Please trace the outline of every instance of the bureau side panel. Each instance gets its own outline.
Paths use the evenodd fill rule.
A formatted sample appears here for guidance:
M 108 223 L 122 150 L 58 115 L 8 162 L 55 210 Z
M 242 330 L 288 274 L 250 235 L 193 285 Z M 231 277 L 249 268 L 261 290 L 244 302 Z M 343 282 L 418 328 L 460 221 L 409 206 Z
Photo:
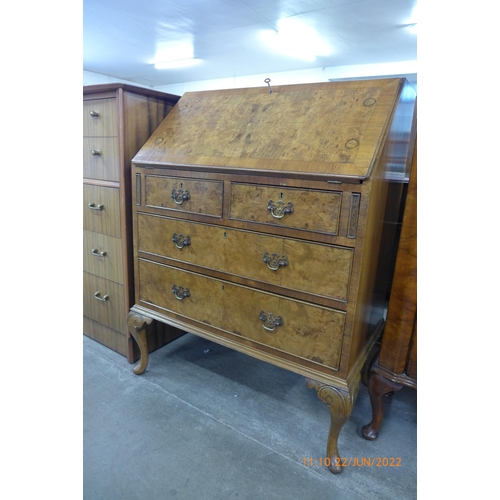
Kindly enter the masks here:
M 380 253 L 381 236 L 385 203 L 387 195 L 387 184 L 370 180 L 365 185 L 362 192 L 357 233 L 357 245 L 355 250 L 352 282 L 353 286 L 352 293 L 348 302 L 348 316 L 344 349 L 350 354 L 343 360 L 348 374 L 363 355 L 366 347 L 379 321 L 383 319 L 385 300 L 375 293 L 378 262 Z
M 370 177 L 363 185 L 361 198 L 353 272 L 353 281 L 357 286 L 352 287 L 353 299 L 350 303 L 346 332 L 349 339 L 345 346 L 348 351 L 347 372 L 351 371 L 355 365 L 359 368 L 367 354 L 366 349 L 371 338 L 377 327 L 384 318 L 387 307 L 399 234 L 393 231 L 384 231 L 384 224 L 395 220 L 401 212 L 401 205 L 404 200 L 399 196 L 389 196 L 390 192 L 403 192 L 398 188 L 405 180 L 405 173 L 409 171 L 416 133 L 415 121 L 416 117 L 414 91 L 403 87 L 398 105 L 388 123 L 388 128 L 381 152 Z M 383 237 L 384 251 L 380 251 Z

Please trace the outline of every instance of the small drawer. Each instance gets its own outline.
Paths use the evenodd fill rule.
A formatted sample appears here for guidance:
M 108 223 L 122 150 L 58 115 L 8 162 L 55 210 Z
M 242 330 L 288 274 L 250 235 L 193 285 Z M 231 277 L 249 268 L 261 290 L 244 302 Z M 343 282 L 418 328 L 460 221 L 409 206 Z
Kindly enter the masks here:
M 295 290 L 342 301 L 347 301 L 353 256 L 353 250 L 336 246 L 314 243 L 288 238 L 227 228 L 214 225 L 197 223 L 138 213 L 137 220 L 138 250 L 188 263 Z
M 120 221 L 119 188 L 114 188 L 83 184 L 83 228 L 86 230 L 103 234 L 118 238 L 121 237 Z
M 87 231 L 83 231 L 83 270 L 87 272 L 107 279 L 122 285 L 124 281 L 122 251 L 122 240 L 98 233 Z
M 231 195 L 230 218 L 238 220 L 275 225 L 337 235 L 339 226 L 342 192 L 336 191 L 322 191 L 233 183 L 231 187 Z
M 116 100 L 114 97 L 105 99 L 83 100 L 83 137 L 89 137 L 118 136 Z
M 219 217 L 222 217 L 223 189 L 223 185 L 222 181 L 213 181 L 188 179 L 151 175 L 145 175 L 145 203 L 147 207 L 173 210 L 190 213 L 194 213 Z
M 345 312 L 305 303 L 189 272 L 139 259 L 139 302 L 147 307 L 152 305 L 190 319 L 279 350 L 301 358 L 316 362 L 337 370 L 339 366 L 345 319 Z
M 115 330 L 124 332 L 126 328 L 126 317 L 124 293 L 124 286 L 97 276 L 84 272 L 83 275 L 83 311 L 84 315 Z
M 94 137 L 92 138 L 83 138 L 83 177 L 85 178 L 120 182 L 120 177 L 119 151 L 117 138 L 110 138 Z

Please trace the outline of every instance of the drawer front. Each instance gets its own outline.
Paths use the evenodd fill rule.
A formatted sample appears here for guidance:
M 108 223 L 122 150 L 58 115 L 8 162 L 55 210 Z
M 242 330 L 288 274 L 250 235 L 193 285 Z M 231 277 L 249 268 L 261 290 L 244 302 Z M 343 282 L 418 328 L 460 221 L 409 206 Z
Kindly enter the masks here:
M 347 300 L 353 255 L 353 251 L 348 249 L 233 229 L 142 214 L 138 214 L 138 250 L 174 259 L 188 263 L 292 289 L 343 301 Z
M 94 137 L 90 138 L 83 138 L 83 177 L 86 178 L 120 182 L 120 168 L 118 142 L 118 138 L 111 138 Z
M 341 192 L 320 191 L 286 188 L 232 183 L 231 188 L 231 195 L 230 218 L 239 220 L 269 224 L 337 235 L 338 231 L 342 196 Z
M 84 231 L 83 236 L 83 270 L 87 272 L 107 279 L 117 283 L 123 284 L 124 280 L 122 250 L 122 240 L 98 233 Z
M 96 186 L 84 184 L 83 189 L 83 228 L 86 230 L 103 234 L 118 238 L 121 237 L 120 220 L 119 189 L 115 188 Z
M 212 181 L 174 178 L 162 176 L 146 175 L 144 180 L 145 184 L 145 203 L 147 207 L 175 210 L 182 212 L 203 214 L 213 216 L 222 217 L 223 183 L 220 181 Z
M 343 312 L 281 297 L 197 274 L 139 259 L 139 303 L 156 306 L 166 311 L 171 311 L 187 318 L 314 362 L 319 363 L 337 370 L 339 365 L 345 317 Z
M 138 250 L 144 252 L 185 262 L 216 270 L 224 270 L 224 259 L 223 250 L 224 230 L 217 226 L 195 223 L 146 214 L 138 213 L 137 218 L 137 232 Z
M 115 330 L 123 332 L 126 328 L 126 317 L 124 293 L 124 286 L 97 276 L 84 272 L 83 275 L 83 309 L 84 315 Z
M 83 100 L 83 136 L 88 137 L 93 136 L 97 137 L 110 136 L 118 136 L 118 126 L 116 103 L 116 98 Z

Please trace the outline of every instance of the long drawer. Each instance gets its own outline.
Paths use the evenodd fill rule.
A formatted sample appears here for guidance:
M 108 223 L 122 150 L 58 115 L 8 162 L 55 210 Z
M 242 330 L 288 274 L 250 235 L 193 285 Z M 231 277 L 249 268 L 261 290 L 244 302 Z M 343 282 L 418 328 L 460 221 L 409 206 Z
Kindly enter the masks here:
M 83 184 L 83 229 L 104 234 L 117 238 L 121 237 L 120 220 L 120 210 L 119 189 L 107 187 Z
M 123 332 L 126 327 L 126 316 L 124 294 L 124 286 L 85 272 L 83 274 L 83 289 L 84 293 L 83 302 L 83 309 L 84 315 L 115 330 Z
M 291 354 L 336 369 L 339 365 L 345 315 L 342 311 L 313 305 L 260 291 L 141 259 L 138 260 L 138 275 L 140 281 L 138 303 L 148 307 L 156 307 L 165 312 L 170 312 L 198 322 Z
M 122 244 L 122 240 L 98 233 L 83 230 L 83 270 L 92 274 L 97 275 L 120 284 L 124 284 L 124 274 Z
M 335 246 L 306 242 L 298 240 L 227 228 L 220 226 L 197 223 L 139 213 L 137 219 L 138 247 L 139 251 L 174 259 L 180 261 L 260 281 L 341 301 L 347 300 L 353 255 L 353 250 Z

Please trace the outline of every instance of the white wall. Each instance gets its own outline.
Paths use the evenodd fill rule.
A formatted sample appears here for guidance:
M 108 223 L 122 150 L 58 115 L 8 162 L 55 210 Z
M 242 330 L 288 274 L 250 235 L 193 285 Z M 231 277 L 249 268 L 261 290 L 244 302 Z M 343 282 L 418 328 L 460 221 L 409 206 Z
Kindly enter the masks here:
M 203 80 L 192 82 L 165 85 L 153 87 L 153 89 L 177 95 L 182 95 L 186 92 L 193 91 L 255 87 L 268 85 L 263 81 L 269 77 L 272 85 L 277 85 L 323 82 L 333 79 L 370 77 L 401 75 L 407 75 L 412 86 L 417 90 L 416 76 L 417 72 L 417 61 L 405 61 L 403 62 L 367 65 L 320 68 L 309 70 L 294 71 L 262 74 L 211 80 Z M 133 82 L 114 78 L 86 71 L 83 71 L 83 85 L 119 82 L 144 87 Z
M 92 72 L 83 70 L 83 86 L 90 85 L 109 83 L 125 83 L 132 84 L 136 86 L 144 87 L 144 85 L 140 85 L 133 82 L 122 79 L 118 79 L 113 77 Z

